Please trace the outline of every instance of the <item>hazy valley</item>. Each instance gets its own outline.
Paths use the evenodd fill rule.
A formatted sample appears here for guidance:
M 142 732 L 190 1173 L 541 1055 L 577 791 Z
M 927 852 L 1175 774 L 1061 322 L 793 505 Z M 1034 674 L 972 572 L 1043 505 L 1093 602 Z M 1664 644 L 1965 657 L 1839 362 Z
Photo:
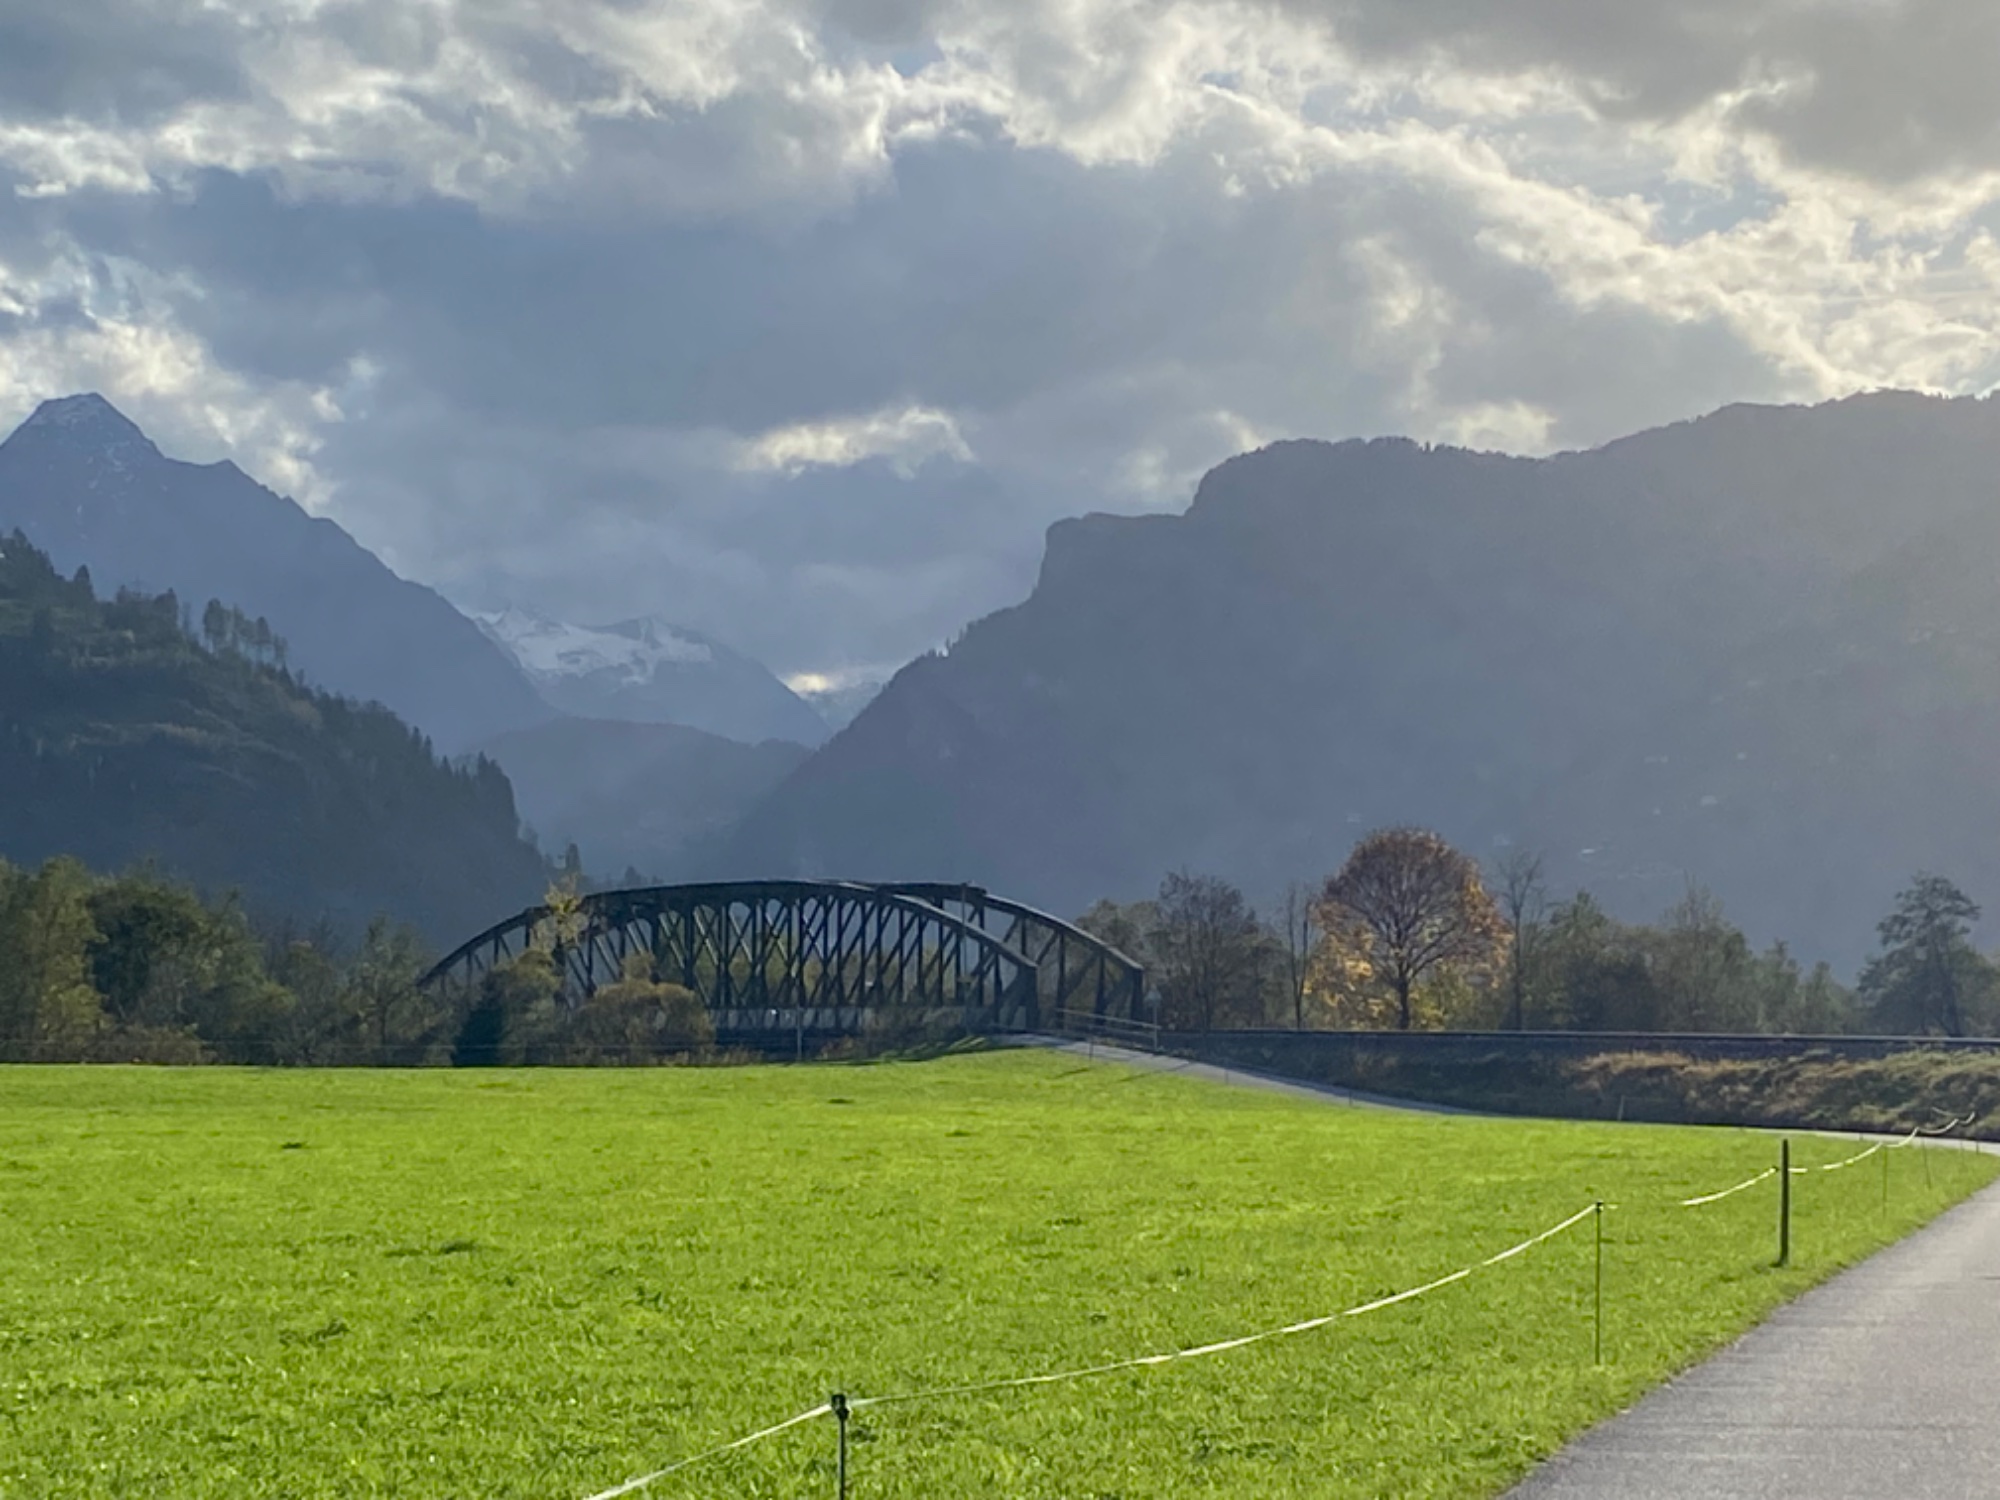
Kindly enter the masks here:
M 1021 604 L 972 623 L 950 649 L 912 662 L 840 734 L 758 663 L 662 617 L 586 629 L 515 609 L 475 621 L 231 467 L 176 464 L 96 397 L 51 402 L 0 449 L 0 517 L 69 570 L 86 563 L 101 590 L 136 584 L 265 616 L 302 680 L 393 709 L 448 755 L 479 751 L 508 772 L 521 819 L 552 857 L 573 841 L 597 878 L 790 875 L 983 882 L 1059 912 L 1145 895 L 1175 868 L 1220 874 L 1266 905 L 1290 881 L 1319 879 L 1362 830 L 1405 821 L 1434 827 L 1481 858 L 1534 848 L 1557 891 L 1586 886 L 1616 915 L 1648 919 L 1700 883 L 1752 934 L 1853 970 L 1889 895 L 1917 869 L 1941 868 L 1972 887 L 2000 884 L 2000 812 L 1983 793 L 2000 748 L 2000 609 L 1991 583 L 2000 546 L 2000 407 L 1890 393 L 1808 408 L 1735 408 L 1585 452 L 1534 461 L 1396 441 L 1279 444 L 1219 465 L 1182 515 L 1083 516 L 1052 528 L 1037 587 Z M 309 911 L 315 885 L 259 863 L 193 871 Z M 136 834 L 117 848 L 172 857 L 171 843 Z

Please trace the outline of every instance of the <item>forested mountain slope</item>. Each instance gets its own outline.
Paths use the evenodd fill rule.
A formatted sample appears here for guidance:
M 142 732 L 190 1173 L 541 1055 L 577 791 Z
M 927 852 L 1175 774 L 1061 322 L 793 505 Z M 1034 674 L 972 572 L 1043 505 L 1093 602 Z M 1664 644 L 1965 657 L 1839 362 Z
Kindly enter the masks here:
M 165 457 L 139 429 L 98 395 L 81 395 L 46 402 L 0 446 L 0 534 L 19 527 L 66 572 L 85 564 L 106 592 L 129 585 L 154 594 L 171 588 L 184 600 L 218 599 L 269 621 L 291 646 L 293 666 L 316 684 L 363 701 L 381 701 L 448 750 L 462 750 L 490 735 L 554 717 L 510 655 L 435 591 L 399 577 L 336 524 L 261 486 L 230 462 L 196 466 Z
M 1650 917 L 1694 879 L 1711 885 L 1752 932 L 1852 966 L 1890 894 L 1921 864 L 1978 884 L 2000 842 L 2000 589 L 2000 403 L 1883 393 L 1810 408 L 1734 408 L 1587 452 L 1532 461 L 1396 441 L 1279 444 L 1218 466 L 1183 516 L 1088 517 L 1054 526 L 1033 596 L 972 626 L 949 653 L 917 662 L 711 853 L 713 870 L 982 881 L 1061 909 L 1144 892 L 1175 866 L 1219 872 L 1266 896 L 1289 879 L 1324 876 L 1363 828 L 1406 820 L 1434 826 L 1482 857 L 1519 842 L 1546 848 L 1558 883 L 1588 882 L 1615 911 Z
M 147 859 L 211 889 L 238 888 L 252 911 L 334 921 L 351 930 L 379 912 L 414 924 L 439 945 L 457 940 L 538 897 L 547 880 L 542 857 L 519 837 L 511 786 L 490 761 L 455 770 L 435 756 L 428 741 L 386 710 L 308 689 L 273 663 L 237 614 L 210 613 L 216 644 L 197 642 L 174 596 L 97 599 L 87 578 L 66 580 L 18 533 L 0 543 L 0 855 L 21 864 L 69 853 L 105 871 Z

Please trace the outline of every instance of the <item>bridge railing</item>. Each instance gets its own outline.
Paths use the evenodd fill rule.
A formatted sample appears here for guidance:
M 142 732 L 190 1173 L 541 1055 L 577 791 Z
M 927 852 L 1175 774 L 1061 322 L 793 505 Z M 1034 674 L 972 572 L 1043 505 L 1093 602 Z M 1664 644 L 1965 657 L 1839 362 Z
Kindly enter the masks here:
M 1062 1009 L 1054 1012 L 1055 1028 L 1059 1035 L 1083 1039 L 1090 1039 L 1154 1053 L 1161 1051 L 1162 1028 L 1157 1024 L 1073 1009 Z

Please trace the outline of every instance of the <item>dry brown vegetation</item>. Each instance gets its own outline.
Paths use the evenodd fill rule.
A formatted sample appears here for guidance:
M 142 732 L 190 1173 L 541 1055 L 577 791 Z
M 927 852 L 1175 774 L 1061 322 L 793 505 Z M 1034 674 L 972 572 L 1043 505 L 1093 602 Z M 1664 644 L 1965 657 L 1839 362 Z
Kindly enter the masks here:
M 1973 1135 L 2000 1140 L 2000 1054 L 1913 1050 L 1879 1059 L 1855 1060 L 1812 1048 L 1782 1059 L 1702 1059 L 1669 1049 L 1610 1052 L 1579 1058 L 1527 1057 L 1497 1046 L 1491 1053 L 1431 1058 L 1385 1055 L 1358 1057 L 1344 1064 L 1330 1056 L 1306 1057 L 1304 1069 L 1318 1080 L 1382 1093 L 1496 1112 L 1569 1118 L 1855 1130 L 1903 1130 L 1937 1125 L 1948 1118 L 1974 1114 Z M 1277 1071 L 1289 1070 L 1274 1049 L 1257 1063 Z

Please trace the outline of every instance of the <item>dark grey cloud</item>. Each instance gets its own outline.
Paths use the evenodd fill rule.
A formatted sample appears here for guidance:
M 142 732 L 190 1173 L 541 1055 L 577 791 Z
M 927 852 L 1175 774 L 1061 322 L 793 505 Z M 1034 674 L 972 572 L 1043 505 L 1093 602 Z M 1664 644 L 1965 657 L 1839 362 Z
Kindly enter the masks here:
M 76 216 L 99 246 L 150 266 L 227 288 L 184 305 L 186 323 L 230 365 L 265 379 L 329 379 L 357 348 L 474 420 L 599 426 L 656 425 L 749 431 L 915 399 L 950 409 L 997 412 L 1051 387 L 1166 359 L 1201 365 L 1246 358 L 1295 371 L 1298 360 L 1337 365 L 1323 341 L 1343 335 L 1338 299 L 1357 290 L 1339 247 L 1358 200 L 1333 193 L 1264 200 L 1215 219 L 1200 202 L 1163 203 L 1149 178 L 1110 183 L 1057 156 L 947 146 L 911 151 L 899 164 L 895 188 L 797 234 L 761 238 L 710 227 L 487 220 L 466 204 L 432 201 L 409 205 L 284 200 L 269 183 L 209 173 L 176 200 L 99 198 Z M 1325 322 L 1271 306 L 1270 290 L 1305 280 L 1336 303 Z
M 133 10 L 123 31 L 90 6 L 17 5 L 1 26 L 0 194 L 0 394 L 17 410 L 55 384 L 102 384 L 192 457 L 229 453 L 282 488 L 302 486 L 399 567 L 488 606 L 512 599 L 585 620 L 656 610 L 739 643 L 787 670 L 894 660 L 936 643 L 1031 582 L 1044 526 L 1067 513 L 1181 504 L 1203 467 L 1252 442 L 1395 431 L 1511 448 L 1581 445 L 1732 399 L 1820 395 L 1866 383 L 1962 384 L 1997 366 L 1993 315 L 1946 308 L 1940 276 L 1970 308 L 1993 284 L 1977 195 L 1940 211 L 1931 200 L 1991 152 L 1992 102 L 1973 83 L 1993 22 L 1980 8 L 1693 1 L 1650 7 L 1428 0 L 1295 8 L 1307 31 L 1273 31 L 1280 12 L 1194 1 L 1145 16 L 1092 0 L 805 0 L 763 8 L 558 0 L 475 6 L 361 0 L 287 27 L 211 6 Z M 1777 139 L 1791 164 L 1866 176 L 1861 188 L 1678 171 L 1731 133 Z M 1561 77 L 1585 108 L 1526 91 L 1528 74 Z M 40 57 L 39 92 L 5 90 L 6 68 Z M 1717 102 L 1771 77 L 1795 86 Z M 1915 271 L 1898 234 L 1936 261 Z
M 1264 434 L 1386 432 L 1403 426 L 1403 371 L 1433 356 L 1394 343 L 1364 357 L 1366 286 L 1344 249 L 1355 234 L 1397 222 L 1393 257 L 1481 316 L 1449 312 L 1429 378 L 1440 399 L 1458 407 L 1527 399 L 1567 413 L 1550 440 L 1586 441 L 1683 413 L 1681 389 L 1772 395 L 1778 384 L 1740 341 L 1710 322 L 1676 326 L 1613 310 L 1575 314 L 1534 274 L 1478 255 L 1466 220 L 1389 189 L 1267 197 L 1226 216 L 1174 221 L 1135 176 L 1118 195 L 1070 165 L 1077 193 L 1056 191 L 1049 161 L 944 151 L 835 226 L 748 254 L 703 254 L 703 239 L 595 239 L 572 255 L 550 250 L 541 232 L 490 228 L 460 244 L 443 221 L 419 241 L 455 252 L 389 278 L 366 341 L 399 375 L 328 435 L 322 461 L 347 478 L 342 509 L 404 557 L 450 558 L 452 538 L 497 533 L 501 568 L 472 567 L 456 580 L 487 597 L 506 592 L 509 569 L 549 608 L 616 613 L 663 608 L 800 670 L 826 649 L 871 662 L 907 654 L 946 637 L 970 615 L 1011 602 L 1032 578 L 1041 527 L 1065 513 L 1152 501 L 1117 488 L 1100 455 L 1160 447 L 1175 499 L 1230 441 L 1209 429 L 1177 452 L 1171 435 L 1230 407 Z M 931 461 L 907 476 L 881 461 L 784 477 L 721 473 L 670 435 L 696 427 L 749 433 L 917 398 L 961 413 L 978 462 Z M 258 330 L 288 321 L 311 334 L 314 273 L 275 289 L 281 300 L 232 310 Z M 524 322 L 506 303 L 529 286 L 552 303 Z M 247 362 L 254 352 L 225 325 L 203 331 Z M 311 236 L 332 255 L 337 225 L 317 222 Z M 1630 380 L 1640 369 L 1674 374 L 1670 387 Z M 996 203 L 1010 204 L 1006 233 L 989 232 Z M 305 368 L 274 359 L 271 375 Z
M 186 8 L 176 12 L 106 0 L 16 0 L 0 10 L 0 100 L 9 119 L 71 117 L 136 127 L 152 126 L 192 99 L 226 100 L 242 98 L 248 88 L 238 60 L 238 28 L 224 12 Z
M 1427 58 L 1490 75 L 1556 69 L 1584 83 L 1597 109 L 1611 119 L 1674 120 L 1748 89 L 1733 111 L 1741 122 L 1767 132 L 1800 162 L 1900 181 L 1951 172 L 2000 168 L 2000 96 L 1991 85 L 1993 60 L 2000 57 L 2000 7 L 1960 0 L 1677 0 L 1668 3 L 1620 5 L 1585 0 L 1341 0 L 1295 0 L 1305 15 L 1328 21 L 1337 37 L 1365 56 L 1419 63 Z M 1772 94 L 1755 90 L 1780 79 L 1794 86 Z

